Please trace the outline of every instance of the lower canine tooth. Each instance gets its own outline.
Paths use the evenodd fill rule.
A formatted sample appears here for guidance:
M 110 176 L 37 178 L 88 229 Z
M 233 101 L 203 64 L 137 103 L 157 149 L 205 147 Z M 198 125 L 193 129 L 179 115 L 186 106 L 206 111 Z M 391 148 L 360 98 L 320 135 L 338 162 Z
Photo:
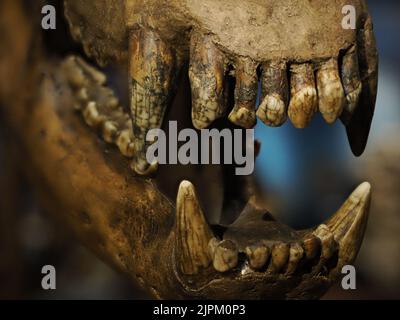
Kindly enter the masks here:
M 237 266 L 238 260 L 238 249 L 236 245 L 233 241 L 229 240 L 224 240 L 218 244 L 215 249 L 214 254 L 213 261 L 213 265 L 216 270 L 220 272 L 225 272 Z

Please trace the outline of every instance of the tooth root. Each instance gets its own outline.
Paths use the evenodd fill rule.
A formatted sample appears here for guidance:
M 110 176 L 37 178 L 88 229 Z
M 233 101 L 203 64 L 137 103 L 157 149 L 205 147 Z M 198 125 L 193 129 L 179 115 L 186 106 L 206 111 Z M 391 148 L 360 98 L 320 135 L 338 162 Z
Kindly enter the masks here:
M 306 63 L 304 64 L 293 64 L 291 67 L 291 79 L 290 83 L 291 87 L 291 97 L 288 109 L 288 114 L 293 124 L 297 128 L 303 128 L 307 127 L 318 108 L 318 103 L 313 66 L 310 64 Z
M 256 124 L 256 116 L 255 107 L 257 96 L 258 85 L 257 70 L 257 65 L 255 62 L 246 59 L 239 63 L 236 69 L 235 105 L 235 106 L 229 115 L 229 120 L 233 123 L 244 128 L 253 128 Z
M 347 102 L 344 109 L 341 119 L 345 125 L 349 124 L 352 117 L 359 103 L 360 96 L 362 89 L 362 83 L 360 77 L 358 57 L 356 46 L 352 46 L 343 58 L 342 66 L 341 71 L 342 81 L 346 97 Z
M 185 274 L 190 275 L 198 273 L 200 269 L 208 267 L 211 261 L 208 251 L 208 245 L 213 235 L 207 223 L 201 208 L 193 185 L 188 181 L 182 181 L 179 187 L 177 197 L 175 247 L 175 258 L 180 271 Z M 214 254 L 217 255 L 217 247 Z
M 319 110 L 325 120 L 328 124 L 333 124 L 339 117 L 342 113 L 346 102 L 344 92 L 339 74 L 338 64 L 336 59 L 330 59 L 330 60 L 322 64 L 317 72 L 317 81 L 319 105 Z
M 337 270 L 341 270 L 342 266 L 353 263 L 360 248 L 366 227 L 367 223 L 371 198 L 371 187 L 369 183 L 364 182 L 353 192 L 333 217 L 326 222 L 326 224 L 333 234 L 339 247 Z
M 164 115 L 170 99 L 171 93 L 175 79 L 175 57 L 173 53 L 154 31 L 145 30 L 141 28 L 132 32 L 129 38 L 129 45 L 130 81 L 129 85 L 130 91 L 130 107 L 133 124 L 135 153 L 132 165 L 133 170 L 140 174 L 149 174 L 156 165 L 146 162 L 146 152 L 148 147 L 151 143 L 146 141 L 146 136 L 149 130 L 153 129 L 157 129 L 161 127 Z
M 277 243 L 273 245 L 273 246 L 271 254 L 271 260 L 267 270 L 268 273 L 279 273 L 288 262 L 290 252 L 290 248 L 289 244 L 285 243 Z
M 194 32 L 191 38 L 190 61 L 189 76 L 191 85 L 192 97 L 192 120 L 193 124 L 196 129 L 203 129 L 209 126 L 215 120 L 223 116 L 226 111 L 224 100 L 224 72 L 225 74 L 224 58 L 222 54 L 214 44 L 210 36 L 201 34 Z
M 294 243 L 290 245 L 290 246 L 288 262 L 286 273 L 290 275 L 294 273 L 297 269 L 304 255 L 304 250 L 301 245 L 297 243 Z
M 262 101 L 257 111 L 257 116 L 267 125 L 273 127 L 278 127 L 285 123 L 287 117 L 288 99 L 289 93 L 286 63 L 275 63 L 271 62 L 263 64 L 262 69 L 262 76 L 261 80 L 262 92 Z
M 238 250 L 237 246 L 233 241 L 229 240 L 223 240 L 215 247 L 213 259 L 213 267 L 219 272 L 226 272 L 232 269 L 237 266 L 238 262 Z
M 317 229 L 312 233 L 321 240 L 321 260 L 326 261 L 330 259 L 337 250 L 337 244 L 334 238 L 334 235 L 326 224 L 322 224 L 317 227 Z
M 369 16 L 363 28 L 359 34 L 357 47 L 358 51 L 360 76 L 362 81 L 362 90 L 359 101 L 359 107 L 356 109 L 350 122 L 346 128 L 349 142 L 352 150 L 355 156 L 359 156 L 363 153 L 366 146 L 372 120 L 374 113 L 377 94 L 378 76 L 378 53 L 377 51 L 371 18 Z
M 315 236 L 311 234 L 308 234 L 303 240 L 303 245 L 305 257 L 309 260 L 311 260 L 315 258 L 318 254 L 320 252 L 320 248 L 321 244 L 319 239 Z
M 263 245 L 255 246 L 250 246 L 245 249 L 249 262 L 251 268 L 255 270 L 257 270 L 261 269 L 265 266 L 268 259 L 270 255 L 271 251 L 269 248 Z

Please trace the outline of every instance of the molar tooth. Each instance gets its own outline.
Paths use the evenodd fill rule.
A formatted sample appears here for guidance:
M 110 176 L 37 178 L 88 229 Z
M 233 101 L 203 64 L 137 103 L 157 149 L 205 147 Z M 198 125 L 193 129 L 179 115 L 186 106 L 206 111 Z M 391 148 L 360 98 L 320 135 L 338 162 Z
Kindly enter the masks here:
M 266 125 L 274 127 L 280 126 L 287 120 L 288 95 L 289 91 L 288 87 L 287 68 L 286 63 L 279 63 L 269 62 L 262 65 L 262 77 L 261 81 L 262 91 L 262 101 L 257 111 L 257 115 Z
M 251 246 L 245 248 L 248 258 L 251 269 L 258 270 L 265 266 L 271 252 L 269 248 L 263 245 L 259 245 L 261 246 Z
M 238 260 L 238 250 L 237 246 L 233 241 L 229 240 L 222 240 L 215 248 L 213 260 L 213 265 L 216 270 L 220 272 L 224 272 L 228 271 L 232 269 L 237 266 Z
M 336 59 L 331 59 L 327 62 L 323 63 L 317 72 L 317 81 L 319 104 L 319 110 L 327 123 L 330 124 L 334 123 L 338 117 L 342 114 L 343 109 L 345 105 L 345 97 L 344 92 L 339 74 L 338 64 Z
M 286 274 L 293 274 L 296 270 L 300 262 L 304 255 L 304 251 L 301 245 L 297 243 L 295 243 L 290 245 L 289 258 L 287 267 Z
M 273 245 L 271 256 L 271 260 L 267 270 L 267 272 L 272 273 L 279 273 L 282 269 L 287 263 L 289 258 L 290 248 L 289 244 L 285 243 L 277 243 Z
M 255 107 L 257 96 L 257 90 L 258 82 L 256 68 L 257 70 L 257 64 L 249 59 L 245 59 L 240 61 L 236 70 L 235 106 L 228 118 L 233 123 L 244 128 L 253 128 L 256 124 L 256 118 Z
M 313 116 L 318 108 L 318 103 L 313 66 L 311 64 L 305 63 L 306 64 L 291 65 L 291 98 L 288 109 L 288 114 L 293 124 L 297 128 L 305 128 L 311 121 Z

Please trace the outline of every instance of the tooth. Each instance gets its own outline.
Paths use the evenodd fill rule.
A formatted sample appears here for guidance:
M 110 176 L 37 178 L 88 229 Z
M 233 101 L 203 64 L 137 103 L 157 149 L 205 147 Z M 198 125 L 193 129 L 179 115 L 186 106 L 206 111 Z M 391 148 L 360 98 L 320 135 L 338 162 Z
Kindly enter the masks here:
M 221 241 L 216 238 L 212 238 L 209 242 L 208 245 L 208 249 L 209 257 L 213 260 L 215 252 L 215 249 L 220 242 Z
M 211 261 L 208 252 L 208 244 L 213 237 L 213 235 L 207 223 L 201 208 L 193 185 L 188 181 L 182 181 L 179 187 L 177 196 L 176 219 L 175 250 L 175 258 L 182 273 L 190 275 L 198 273 L 200 269 L 208 267 Z M 217 248 L 215 254 L 217 256 Z
M 322 258 L 324 262 L 325 261 L 329 260 L 337 250 L 337 244 L 334 238 L 334 235 L 326 224 L 322 224 L 318 226 L 318 227 L 314 232 L 313 234 L 320 239 L 321 243 L 321 260 Z
M 269 257 L 270 253 L 270 249 L 263 245 L 259 245 L 261 246 L 252 246 L 246 247 L 246 252 L 249 262 L 251 268 L 255 270 L 258 270 L 264 267 Z
M 251 60 L 243 59 L 238 65 L 236 69 L 236 77 L 235 100 L 235 106 L 229 115 L 229 120 L 233 123 L 244 128 L 253 128 L 256 124 L 256 118 L 255 107 L 257 96 L 258 85 L 257 70 L 257 64 Z
M 83 112 L 83 114 L 85 121 L 88 125 L 92 127 L 96 127 L 102 123 L 103 119 L 103 118 L 99 113 L 98 111 L 96 102 L 92 101 L 86 105 L 86 106 Z
M 293 274 L 296 270 L 300 262 L 304 255 L 304 251 L 301 245 L 297 243 L 293 243 L 290 247 L 289 254 L 288 266 L 287 267 L 286 274 Z
M 359 103 L 359 100 L 362 89 L 362 85 L 360 77 L 359 66 L 357 51 L 356 46 L 352 46 L 350 50 L 346 54 L 343 58 L 342 66 L 341 70 L 342 80 L 347 102 L 344 109 L 341 119 L 345 125 L 349 124 L 353 114 Z
M 74 56 L 70 56 L 63 61 L 62 67 L 67 78 L 70 84 L 75 88 L 81 88 L 85 85 L 87 81 L 85 76 L 81 68 L 77 63 L 77 58 Z
M 238 260 L 238 250 L 237 246 L 233 241 L 229 240 L 223 240 L 215 247 L 213 259 L 213 265 L 215 269 L 220 272 L 224 272 L 228 271 L 232 269 L 237 266 Z
M 307 259 L 311 260 L 315 258 L 319 252 L 320 250 L 320 240 L 315 236 L 311 234 L 308 234 L 303 240 L 303 246 L 305 255 Z
M 297 128 L 305 128 L 311 121 L 313 116 L 318 108 L 318 103 L 313 66 L 310 64 L 307 63 L 303 64 L 293 64 L 291 67 L 291 79 L 290 83 L 291 87 L 291 97 L 288 109 L 288 114 L 293 124 Z
M 119 104 L 119 100 L 116 97 L 112 96 L 107 100 L 107 107 L 111 109 L 113 109 L 117 108 Z
M 339 247 L 338 256 L 338 263 L 335 271 L 340 272 L 342 267 L 347 264 L 352 264 L 354 261 L 360 248 L 366 227 L 367 223 L 371 198 L 371 187 L 369 183 L 364 182 L 353 192 L 333 217 L 326 222 L 326 224 L 332 232 Z
M 271 260 L 267 271 L 270 273 L 279 273 L 287 263 L 288 261 L 290 250 L 289 244 L 285 243 L 277 243 L 273 245 L 271 256 Z
M 111 121 L 105 121 L 103 125 L 102 131 L 102 135 L 105 141 L 109 143 L 110 143 L 114 142 L 118 133 L 117 125 L 115 122 Z
M 132 134 L 131 130 L 126 129 L 122 131 L 121 131 L 118 136 L 116 140 L 116 144 L 123 155 L 130 158 L 134 156 L 135 152 Z
M 272 62 L 263 64 L 262 69 L 262 77 L 261 81 L 262 89 L 262 97 L 264 97 L 257 111 L 257 116 L 267 125 L 274 127 L 280 126 L 285 123 L 287 116 L 288 99 L 289 91 L 288 87 L 287 68 L 286 63 L 273 63 Z
M 152 143 L 146 142 L 146 136 L 149 130 L 153 129 L 157 129 L 161 127 L 165 112 L 172 94 L 173 84 L 176 78 L 175 57 L 173 53 L 169 48 L 155 32 L 141 28 L 131 33 L 129 40 L 129 55 L 130 81 L 129 85 L 130 89 L 130 107 L 133 124 L 135 152 L 135 157 L 132 163 L 133 170 L 140 174 L 150 174 L 158 166 L 154 163 L 150 164 L 146 162 L 146 153 L 148 146 Z
M 202 129 L 207 127 L 215 120 L 221 117 L 225 114 L 224 91 L 224 58 L 222 54 L 214 44 L 210 36 L 194 33 L 191 38 L 190 61 L 189 76 L 191 85 L 192 97 L 192 120 L 193 124 L 196 129 Z
M 346 128 L 348 137 L 352 151 L 356 156 L 360 156 L 363 152 L 366 146 L 372 120 L 374 113 L 377 94 L 378 76 L 378 53 L 376 47 L 371 18 L 369 16 L 363 28 L 358 35 L 358 45 L 357 43 L 360 71 L 360 77 L 362 80 L 362 90 L 359 101 L 359 107 L 356 109 L 350 122 Z
M 319 110 L 325 120 L 328 124 L 333 124 L 336 120 L 342 113 L 345 103 L 346 102 L 344 92 L 339 74 L 338 64 L 336 59 L 330 59 L 330 60 L 322 64 L 317 72 L 317 82 L 319 105 Z
M 86 88 L 82 88 L 78 90 L 76 94 L 77 99 L 81 102 L 87 102 L 87 101 L 89 98 L 89 96 Z
M 75 60 L 77 64 L 83 71 L 85 73 L 94 81 L 99 85 L 103 85 L 105 84 L 107 79 L 105 75 L 101 72 L 87 63 L 81 58 L 77 56 Z

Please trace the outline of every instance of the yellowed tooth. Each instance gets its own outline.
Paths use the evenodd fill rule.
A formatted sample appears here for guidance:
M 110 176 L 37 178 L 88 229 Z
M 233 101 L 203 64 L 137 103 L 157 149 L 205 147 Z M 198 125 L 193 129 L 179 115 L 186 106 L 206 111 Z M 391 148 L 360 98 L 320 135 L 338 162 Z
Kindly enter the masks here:
M 328 124 L 333 124 L 340 115 L 341 115 L 346 102 L 344 92 L 339 74 L 338 64 L 336 59 L 331 59 L 321 65 L 317 72 L 317 81 L 319 105 L 319 110 L 325 120 Z
M 213 265 L 215 269 L 220 272 L 226 272 L 232 269 L 237 266 L 238 260 L 238 249 L 236 245 L 233 241 L 229 240 L 223 240 L 215 247 L 213 261 Z
M 133 140 L 132 133 L 130 130 L 124 129 L 126 130 L 121 131 L 118 136 L 116 140 L 116 144 L 123 155 L 127 157 L 133 157 L 135 152 Z
M 303 128 L 307 127 L 318 108 L 318 104 L 317 93 L 315 85 L 314 69 L 312 65 L 308 63 L 302 64 L 293 64 L 291 67 L 291 79 L 290 83 L 291 87 L 291 97 L 288 109 L 288 114 L 293 124 L 297 128 Z
M 96 102 L 92 101 L 88 103 L 84 109 L 83 114 L 85 121 L 88 125 L 92 127 L 96 127 L 100 125 L 103 121 L 104 117 L 100 115 L 98 111 Z
M 74 88 L 79 89 L 86 85 L 87 84 L 87 80 L 82 70 L 78 64 L 77 63 L 77 58 L 74 56 L 70 56 L 63 61 L 62 67 L 67 78 L 69 82 Z
M 117 125 L 115 122 L 111 121 L 105 121 L 103 124 L 102 131 L 102 135 L 105 141 L 109 143 L 113 143 L 115 140 L 118 133 Z
M 304 255 L 304 251 L 301 245 L 297 243 L 294 243 L 290 245 L 289 258 L 286 273 L 287 274 L 294 274 L 299 265 Z
M 330 259 L 337 250 L 338 246 L 334 238 L 334 235 L 326 224 L 322 224 L 318 226 L 318 228 L 312 233 L 321 240 L 321 260 L 322 260 L 326 261 Z
M 287 120 L 288 95 L 289 91 L 288 87 L 287 70 L 286 63 L 279 63 L 269 62 L 262 65 L 262 76 L 261 80 L 262 92 L 262 101 L 257 111 L 257 115 L 266 125 L 274 127 L 280 126 Z
M 238 63 L 236 70 L 235 105 L 228 118 L 233 123 L 244 128 L 253 128 L 256 124 L 256 116 L 255 107 L 257 96 L 258 83 L 257 72 L 257 63 L 248 59 L 244 59 Z
M 290 252 L 290 248 L 289 244 L 285 243 L 277 243 L 273 245 L 271 256 L 271 260 L 267 270 L 267 272 L 272 273 L 278 273 L 285 267 L 288 262 Z
M 82 87 L 84 88 L 80 88 L 77 92 L 76 95 L 77 99 L 81 102 L 85 102 L 89 100 L 89 96 L 86 88 Z
M 222 54 L 213 42 L 211 36 L 201 34 L 197 32 L 193 32 L 191 39 L 190 62 L 189 75 L 192 94 L 192 121 L 195 128 L 199 129 L 203 129 L 207 127 L 215 120 L 223 116 L 226 111 L 226 105 L 224 99 L 224 76 L 225 69 L 224 58 Z
M 76 56 L 75 60 L 77 64 L 83 71 L 89 77 L 98 84 L 100 85 L 104 85 L 105 84 L 107 80 L 106 75 L 90 65 L 91 64 L 86 63 L 82 58 Z
M 319 252 L 320 250 L 320 240 L 315 236 L 311 234 L 308 234 L 303 240 L 303 245 L 304 251 L 306 258 L 310 260 L 315 258 Z
M 260 246 L 250 246 L 245 248 L 246 252 L 249 262 L 251 268 L 255 270 L 258 270 L 264 267 L 269 257 L 270 253 L 271 252 L 269 248 L 263 245 L 258 245 Z

